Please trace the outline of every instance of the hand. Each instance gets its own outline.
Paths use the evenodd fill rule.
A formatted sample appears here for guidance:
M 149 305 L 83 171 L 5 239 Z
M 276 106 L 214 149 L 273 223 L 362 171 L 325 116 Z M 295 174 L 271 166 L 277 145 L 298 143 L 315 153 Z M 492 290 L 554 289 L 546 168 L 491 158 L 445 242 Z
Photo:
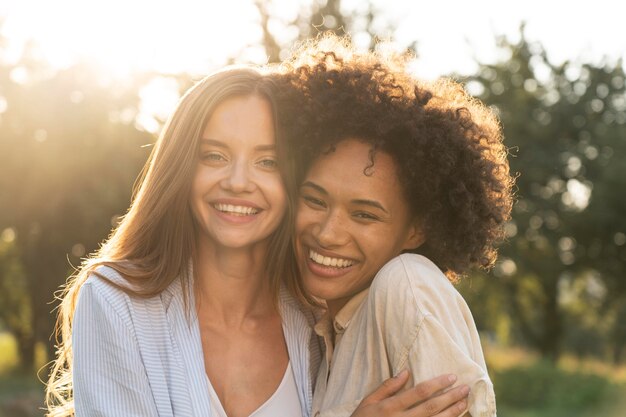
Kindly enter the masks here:
M 456 383 L 456 375 L 443 375 L 421 383 L 412 388 L 398 392 L 408 380 L 409 372 L 405 369 L 395 377 L 387 379 L 379 388 L 363 399 L 351 417 L 393 417 L 397 416 L 408 417 L 456 417 L 462 415 L 467 410 L 467 397 L 470 389 L 465 385 L 454 388 L 444 393 L 441 391 Z

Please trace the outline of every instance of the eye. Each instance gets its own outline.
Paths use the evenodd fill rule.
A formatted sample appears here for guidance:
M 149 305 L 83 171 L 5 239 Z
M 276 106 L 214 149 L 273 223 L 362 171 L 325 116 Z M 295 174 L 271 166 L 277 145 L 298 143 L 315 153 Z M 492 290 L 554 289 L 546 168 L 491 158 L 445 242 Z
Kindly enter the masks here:
M 227 160 L 225 156 L 222 154 L 218 152 L 212 151 L 208 151 L 210 152 L 205 152 L 201 153 L 200 158 L 203 162 L 222 162 Z
M 352 215 L 358 219 L 368 221 L 379 221 L 380 219 L 379 217 L 375 215 L 368 212 L 364 212 L 360 211 L 355 213 Z
M 324 208 L 326 205 L 324 201 L 309 195 L 302 195 L 302 199 L 304 200 L 307 205 L 313 208 Z
M 278 163 L 275 158 L 264 158 L 259 161 L 257 164 L 263 168 L 272 169 L 277 169 L 278 167 Z

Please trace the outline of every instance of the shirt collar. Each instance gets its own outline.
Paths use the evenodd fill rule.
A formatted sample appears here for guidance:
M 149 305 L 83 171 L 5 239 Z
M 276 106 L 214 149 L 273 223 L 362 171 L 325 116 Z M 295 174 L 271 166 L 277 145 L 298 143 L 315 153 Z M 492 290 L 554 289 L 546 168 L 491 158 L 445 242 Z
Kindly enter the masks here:
M 356 312 L 361 305 L 364 300 L 367 296 L 369 292 L 369 287 L 364 290 L 358 293 L 352 297 L 336 315 L 333 324 L 334 329 L 336 334 L 342 334 L 348 327 L 350 323 Z
M 325 313 L 320 320 L 314 327 L 316 334 L 325 338 L 329 336 L 332 341 L 333 330 L 336 335 L 340 335 L 345 332 L 355 314 L 369 293 L 369 287 L 355 295 L 345 304 L 335 317 L 334 321 L 331 322 L 328 312 Z

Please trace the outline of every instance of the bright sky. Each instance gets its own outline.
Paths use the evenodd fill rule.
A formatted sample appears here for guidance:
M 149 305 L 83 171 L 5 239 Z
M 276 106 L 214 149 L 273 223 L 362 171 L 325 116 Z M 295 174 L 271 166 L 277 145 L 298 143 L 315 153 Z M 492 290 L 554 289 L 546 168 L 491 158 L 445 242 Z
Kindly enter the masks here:
M 264 62 L 263 51 L 253 47 L 261 38 L 257 13 L 252 0 L 185 0 L 169 1 L 147 0 L 3 0 L 0 4 L 0 19 L 5 19 L 0 29 L 9 40 L 9 59 L 18 57 L 24 42 L 31 38 L 40 45 L 42 54 L 57 67 L 69 65 L 80 57 L 95 60 L 110 72 L 122 75 L 132 70 L 183 71 L 202 74 L 226 62 L 227 57 L 242 56 L 245 61 Z M 437 2 L 424 2 L 417 0 L 373 0 L 379 10 L 378 19 L 393 22 L 395 38 L 402 43 L 417 39 L 419 58 L 417 72 L 428 78 L 452 72 L 468 73 L 474 69 L 474 56 L 485 62 L 496 59 L 495 34 L 504 34 L 515 39 L 521 20 L 527 21 L 527 37 L 542 42 L 555 63 L 566 59 L 598 62 L 606 55 L 613 61 L 619 56 L 626 57 L 626 3 L 622 0 L 565 1 L 531 0 L 520 2 L 497 0 L 441 0 Z M 310 0 L 274 0 L 273 13 L 281 19 L 291 18 L 299 12 L 299 4 Z M 344 0 L 343 5 L 347 11 L 363 6 L 363 0 Z M 291 40 L 294 33 L 276 32 L 284 40 Z

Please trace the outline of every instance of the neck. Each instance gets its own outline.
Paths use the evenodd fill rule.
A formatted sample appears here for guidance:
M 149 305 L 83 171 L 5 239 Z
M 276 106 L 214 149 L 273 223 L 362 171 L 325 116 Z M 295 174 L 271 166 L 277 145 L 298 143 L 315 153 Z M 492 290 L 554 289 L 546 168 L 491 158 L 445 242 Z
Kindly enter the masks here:
M 351 298 L 352 297 L 347 297 L 338 299 L 331 300 L 327 300 L 326 302 L 327 306 L 327 310 L 331 320 L 335 320 L 334 319 L 339 312 L 347 303 Z
M 196 308 L 211 315 L 216 321 L 228 322 L 234 325 L 237 321 L 241 322 L 247 318 L 267 314 L 274 311 L 273 294 L 269 279 L 266 275 L 265 270 L 267 255 L 267 244 L 244 248 L 220 248 L 210 244 L 198 242 L 198 251 L 194 261 Z

